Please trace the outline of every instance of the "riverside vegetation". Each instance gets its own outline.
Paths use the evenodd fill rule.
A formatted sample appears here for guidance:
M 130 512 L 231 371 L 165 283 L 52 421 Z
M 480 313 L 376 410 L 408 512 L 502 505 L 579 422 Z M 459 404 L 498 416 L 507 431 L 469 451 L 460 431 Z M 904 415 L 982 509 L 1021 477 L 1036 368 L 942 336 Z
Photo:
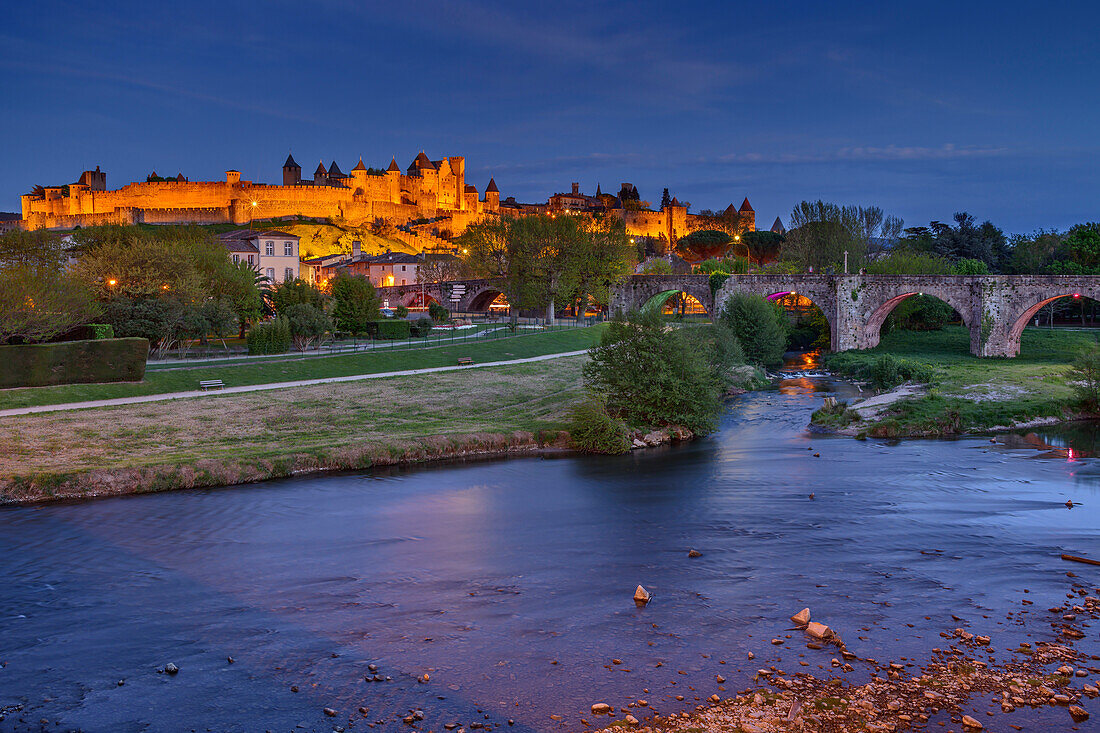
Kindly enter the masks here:
M 873 349 L 826 355 L 824 364 L 831 372 L 865 382 L 878 391 L 887 391 L 907 382 L 919 385 L 917 393 L 899 400 L 868 420 L 841 402 L 816 411 L 811 422 L 816 425 L 860 436 L 893 437 L 952 435 L 1096 417 L 1100 395 L 1100 346 L 1095 335 L 1086 332 L 1032 328 L 1023 331 L 1021 355 L 1013 359 L 982 359 L 967 353 L 968 333 L 960 326 L 948 326 L 938 331 L 893 330 Z

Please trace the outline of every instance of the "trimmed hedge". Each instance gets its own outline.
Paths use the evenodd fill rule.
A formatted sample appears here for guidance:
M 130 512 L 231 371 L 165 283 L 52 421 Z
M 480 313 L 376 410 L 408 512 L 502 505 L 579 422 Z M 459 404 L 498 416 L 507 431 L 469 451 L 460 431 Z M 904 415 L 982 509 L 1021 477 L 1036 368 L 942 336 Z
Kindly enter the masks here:
M 406 320 L 387 320 L 383 321 L 375 321 L 368 324 L 368 332 L 372 338 L 385 340 L 402 339 L 408 339 L 411 335 L 411 329 L 410 322 Z
M 134 382 L 143 380 L 150 342 L 143 338 L 121 338 L 87 340 L 41 344 L 0 346 L 0 361 L 4 366 L 0 371 L 0 388 L 48 386 L 67 384 L 130 381 Z

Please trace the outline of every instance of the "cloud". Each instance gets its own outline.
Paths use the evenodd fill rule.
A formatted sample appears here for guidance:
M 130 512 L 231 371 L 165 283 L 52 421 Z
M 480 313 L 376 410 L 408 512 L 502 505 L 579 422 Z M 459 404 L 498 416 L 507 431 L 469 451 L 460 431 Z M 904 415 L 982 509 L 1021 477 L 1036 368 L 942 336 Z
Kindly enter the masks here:
M 722 163 L 780 165 L 821 164 L 844 162 L 891 162 L 947 160 L 1004 156 L 1011 152 L 1007 147 L 959 146 L 948 143 L 938 147 L 889 145 L 885 146 L 847 146 L 820 153 L 729 153 L 710 160 Z M 706 163 L 708 159 L 699 159 L 699 163 Z

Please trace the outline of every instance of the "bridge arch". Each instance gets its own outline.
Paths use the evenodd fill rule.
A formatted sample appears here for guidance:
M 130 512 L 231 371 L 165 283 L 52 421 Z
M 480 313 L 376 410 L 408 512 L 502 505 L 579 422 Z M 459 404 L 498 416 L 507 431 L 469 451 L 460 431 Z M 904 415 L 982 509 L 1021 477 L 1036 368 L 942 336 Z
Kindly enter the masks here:
M 611 313 L 639 310 L 662 295 L 666 299 L 676 292 L 681 292 L 692 297 L 699 302 L 708 315 L 714 316 L 714 298 L 711 292 L 708 275 L 635 275 L 618 284 L 614 289 L 610 309 Z
M 505 296 L 503 289 L 495 286 L 488 286 L 477 289 L 465 299 L 467 304 L 464 310 L 474 312 L 488 312 L 493 302 L 502 296 Z
M 795 295 L 807 300 L 819 309 L 829 324 L 830 349 L 834 351 L 838 350 L 839 338 L 839 329 L 836 316 L 836 302 L 835 289 L 830 280 L 830 276 L 820 275 L 730 275 L 716 296 L 716 317 L 720 315 L 728 299 L 734 294 L 745 293 L 760 296 L 773 301 L 780 300 L 786 296 Z
M 708 303 L 699 300 L 696 296 L 689 292 L 681 289 L 671 289 L 660 292 L 654 295 L 641 305 L 639 310 L 644 310 L 654 308 L 658 309 L 662 311 L 669 300 L 678 295 L 681 295 L 697 304 L 708 317 L 713 317 L 708 308 Z
M 980 348 L 980 324 L 974 313 L 970 286 L 966 283 L 942 283 L 930 282 L 928 278 L 918 277 L 895 276 L 892 282 L 881 282 L 871 291 L 859 294 L 867 299 L 863 306 L 863 327 L 857 341 L 857 348 L 872 348 L 880 343 L 882 326 L 887 318 L 901 303 L 914 297 L 923 296 L 933 297 L 946 304 L 959 314 L 964 325 L 970 332 L 971 352 L 977 354 Z
M 1033 295 L 1031 299 L 1040 298 L 1030 305 L 1025 306 L 1021 304 L 1016 308 L 1005 313 L 1005 349 L 1001 356 L 1019 356 L 1023 331 L 1042 308 L 1056 301 L 1066 298 L 1086 298 L 1100 302 L 1100 287 L 1086 285 L 1082 287 L 1062 287 Z

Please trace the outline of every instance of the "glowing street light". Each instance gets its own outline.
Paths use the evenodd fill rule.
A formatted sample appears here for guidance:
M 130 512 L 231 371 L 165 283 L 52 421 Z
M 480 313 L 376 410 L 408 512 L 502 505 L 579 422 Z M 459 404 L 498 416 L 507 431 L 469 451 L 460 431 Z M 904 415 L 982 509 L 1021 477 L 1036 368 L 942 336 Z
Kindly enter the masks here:
M 115 287 L 117 284 L 117 280 L 115 279 L 109 279 L 106 283 L 111 287 Z

